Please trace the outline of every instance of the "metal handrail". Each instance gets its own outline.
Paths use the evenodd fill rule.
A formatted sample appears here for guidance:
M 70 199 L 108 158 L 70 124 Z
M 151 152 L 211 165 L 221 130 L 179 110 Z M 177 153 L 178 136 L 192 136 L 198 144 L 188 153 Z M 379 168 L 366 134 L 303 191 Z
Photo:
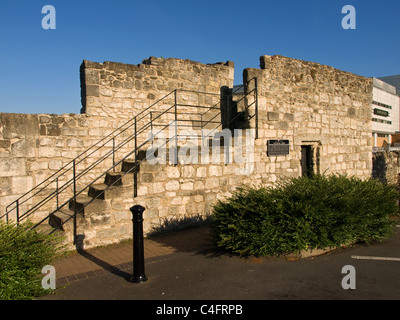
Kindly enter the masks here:
M 150 127 L 160 117 L 174 108 L 176 115 L 177 101 L 177 91 L 190 92 L 187 90 L 178 89 L 172 91 L 161 98 L 132 118 L 87 149 L 82 152 L 76 157 L 39 184 L 15 200 L 6 207 L 6 212 L 0 218 L 6 217 L 7 222 L 12 210 L 16 210 L 17 223 L 25 219 L 51 200 L 57 197 L 57 207 L 56 211 L 66 205 L 72 199 L 70 198 L 64 203 L 60 205 L 58 202 L 58 196 L 69 187 L 76 184 L 76 181 L 112 155 L 114 160 L 114 153 L 119 150 L 125 145 L 137 137 L 141 133 Z M 159 103 L 174 94 L 175 102 L 173 106 L 169 107 L 161 113 L 138 129 L 135 134 L 129 136 L 117 146 L 114 145 L 115 139 L 138 122 L 149 116 L 151 111 L 148 111 Z M 113 148 L 87 167 L 81 172 L 65 182 L 60 186 L 58 185 L 59 179 L 74 170 L 76 166 L 101 149 L 112 141 L 113 143 Z M 21 215 L 19 212 L 21 205 L 47 189 L 56 182 L 56 189 Z M 121 162 L 121 161 L 116 164 L 113 160 L 113 168 Z M 189 91 L 194 93 L 204 93 L 198 91 Z M 132 155 L 132 151 L 128 156 Z M 89 186 L 86 186 L 83 190 Z
M 246 83 L 240 86 L 242 88 L 244 88 L 249 85 L 251 81 L 254 81 L 254 89 L 251 90 L 243 93 L 243 97 L 242 97 L 238 100 L 235 102 L 239 102 L 243 100 L 249 96 L 249 95 L 254 94 L 255 100 L 251 103 L 246 106 L 245 110 L 249 110 L 253 103 L 255 107 L 255 111 L 253 115 L 248 117 L 250 118 L 249 119 L 255 118 L 255 124 L 256 128 L 255 134 L 255 138 L 258 139 L 258 91 L 257 77 L 252 77 L 254 78 L 249 79 Z M 212 133 L 220 127 L 222 127 L 222 123 L 219 124 L 219 125 L 212 130 L 205 136 L 204 135 L 203 139 L 211 136 Z M 206 125 L 212 120 L 221 115 L 221 111 L 218 113 L 212 118 L 207 122 L 203 125 L 205 126 Z M 228 125 L 229 125 L 240 116 L 238 115 L 237 115 L 231 119 L 229 119 L 229 121 Z M 238 89 L 240 88 L 237 89 L 232 91 L 231 95 L 232 94 L 240 90 Z M 214 109 L 213 107 L 203 113 L 203 115 L 208 112 L 212 109 Z
M 61 186 L 61 190 L 59 189 L 54 191 L 48 196 L 26 212 L 22 215 L 19 216 L 19 221 L 24 220 L 24 217 L 29 215 L 31 212 L 35 212 L 37 207 L 40 207 L 45 204 L 53 198 L 62 191 L 63 191 L 68 187 L 72 185 L 74 181 L 79 180 L 80 177 L 84 176 L 84 175 L 106 159 L 115 152 L 122 148 L 125 145 L 134 139 L 136 135 L 132 135 L 123 141 L 116 147 L 109 151 L 104 155 L 98 159 L 88 167 L 87 167 L 77 175 L 69 180 Z M 150 125 L 146 123 L 143 127 L 138 130 L 137 135 L 143 132 Z M 83 190 L 94 183 L 91 183 L 75 195 L 77 196 L 81 194 Z M 58 208 L 61 208 L 67 204 L 71 199 L 69 199 Z M 81 162 L 82 160 L 78 162 L 74 162 L 75 159 L 71 161 L 73 162 L 75 166 Z M 122 162 L 113 163 L 113 168 Z M 168 108 L 165 112 L 173 108 L 173 106 Z M 153 121 L 162 115 L 161 113 L 159 116 L 153 119 Z M 94 180 L 95 183 L 101 176 Z M 111 170 L 107 170 L 107 171 L 104 175 L 109 171 Z M 57 211 L 56 209 L 53 213 Z M 104 146 L 105 144 L 101 145 Z
M 49 177 L 21 196 L 15 200 L 6 207 L 6 212 L 0 218 L 6 217 L 8 222 L 8 215 L 15 209 L 19 212 L 18 208 L 24 203 L 31 199 L 50 185 L 58 181 L 59 178 L 64 175 L 69 171 L 73 169 L 71 166 L 75 163 L 76 166 L 100 149 L 130 128 L 133 124 L 131 122 L 136 118 L 134 117 L 127 121 L 118 128 L 109 134 L 81 153 L 58 170 Z M 140 112 L 136 117 L 137 117 L 143 114 L 161 101 L 165 99 L 172 94 L 176 92 L 176 90 L 174 90 L 169 93 L 161 98 L 145 109 Z M 71 179 L 60 188 L 66 188 L 70 185 Z M 92 150 L 94 150 L 78 161 L 77 160 L 83 155 Z M 38 203 L 40 204 L 44 204 L 48 202 L 45 197 L 45 199 Z M 26 213 L 21 216 L 17 215 L 17 219 L 24 217 Z M 33 208 L 29 209 L 28 212 L 34 208 L 39 207 L 37 203 Z M 31 195 L 22 201 L 20 200 L 24 198 L 31 193 Z M 148 114 L 145 114 L 140 120 L 144 118 Z M 10 209 L 10 208 L 13 204 L 15 206 Z M 119 131 L 117 135 L 114 134 Z M 125 130 L 123 128 L 126 126 Z M 38 191 L 34 191 L 38 189 Z M 130 123 L 132 124 L 128 125 Z
M 57 181 L 58 178 L 62 176 L 68 171 L 72 169 L 72 167 L 68 169 L 66 167 L 73 165 L 74 161 L 76 166 L 101 148 L 103 147 L 132 126 L 132 124 L 126 128 L 121 131 L 116 135 L 113 138 L 107 139 L 122 128 L 127 125 L 135 119 L 135 116 L 109 134 L 81 153 L 58 170 L 49 177 L 21 196 L 15 200 L 6 207 L 5 213 L 0 218 L 1 219 L 13 210 L 24 203 L 31 199 L 45 188 L 51 184 Z M 142 114 L 148 110 L 161 101 L 165 99 L 177 90 L 174 90 L 169 93 L 161 98 L 145 109 L 140 112 L 136 117 Z M 104 143 L 100 146 L 99 146 L 92 152 L 84 157 L 80 161 L 76 162 L 76 160 L 84 154 L 91 150 L 95 148 L 95 146 L 102 142 Z M 42 187 L 40 190 L 33 194 L 22 202 L 21 201 L 24 197 L 40 187 L 41 185 Z M 12 204 L 16 204 L 16 206 L 10 209 L 9 209 Z M 49 182 L 46 185 L 42 186 L 45 182 Z M 66 172 L 60 173 L 63 169 Z M 140 118 L 143 119 L 144 117 Z M 104 140 L 109 139 L 106 141 Z
M 73 213 L 64 223 L 71 219 L 74 219 L 74 239 L 76 239 L 76 217 L 78 213 L 95 200 L 127 174 L 134 171 L 134 196 L 137 196 L 137 170 L 138 165 L 137 156 L 139 150 L 151 140 L 146 139 L 138 146 L 138 136 L 150 128 L 153 137 L 166 129 L 173 123 L 175 127 L 175 134 L 169 138 L 168 143 L 175 142 L 175 154 L 174 161 L 177 161 L 178 122 L 183 121 L 200 122 L 202 125 L 196 127 L 204 128 L 208 123 L 219 124 L 212 131 L 217 130 L 222 124 L 217 121 L 213 121 L 220 113 L 216 115 L 207 121 L 203 121 L 203 115 L 213 109 L 217 109 L 219 102 L 210 107 L 204 106 L 198 106 L 178 103 L 177 98 L 178 92 L 188 92 L 201 94 L 220 95 L 218 94 L 181 89 L 177 89 L 170 92 L 140 112 L 135 116 L 85 150 L 39 184 L 15 200 L 6 207 L 6 212 L 0 218 L 6 217 L 7 222 L 12 211 L 16 211 L 17 224 L 30 216 L 44 205 L 55 198 L 57 202 L 56 209 L 51 211 L 41 220 L 32 227 L 34 228 L 41 224 L 53 214 L 60 210 L 73 200 Z M 76 199 L 80 195 L 117 166 L 133 154 L 135 158 L 135 162 L 134 166 L 105 188 L 98 195 L 94 197 L 80 209 L 76 208 Z M 112 156 L 112 166 L 103 172 L 89 183 L 78 189 L 77 182 L 101 163 L 111 158 Z M 20 216 L 20 206 L 40 193 L 51 188 L 50 186 L 56 182 L 56 189 L 46 196 Z M 195 119 L 185 120 L 178 119 L 177 107 L 188 107 L 203 108 L 208 109 L 204 112 L 200 113 L 183 112 L 182 114 L 192 114 L 200 117 L 200 120 Z M 107 146 L 112 141 L 112 149 L 106 152 L 83 170 L 78 173 L 75 171 L 78 165 L 103 148 L 107 148 Z M 115 153 L 134 140 L 135 147 L 117 162 L 115 160 Z M 156 105 L 172 96 L 174 100 L 171 106 L 167 106 L 164 111 L 152 110 Z M 154 123 L 167 113 L 174 114 L 174 120 L 169 122 L 165 125 Z M 67 200 L 61 203 L 59 201 L 59 196 L 71 186 L 73 187 L 73 196 L 67 195 Z M 115 142 L 118 137 L 132 127 L 134 127 L 134 133 L 130 134 L 116 145 Z M 72 177 L 59 186 L 59 180 L 64 176 L 71 173 L 72 169 Z M 151 119 L 138 128 L 138 123 L 147 118 Z M 162 127 L 154 136 L 153 132 L 154 126 Z M 158 114 L 154 118 L 152 114 Z

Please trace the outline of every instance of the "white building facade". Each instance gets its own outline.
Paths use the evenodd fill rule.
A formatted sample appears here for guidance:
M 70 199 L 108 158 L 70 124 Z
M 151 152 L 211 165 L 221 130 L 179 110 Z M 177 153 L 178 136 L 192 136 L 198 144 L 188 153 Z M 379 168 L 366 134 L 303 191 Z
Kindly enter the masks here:
M 373 78 L 373 93 L 372 116 L 372 125 L 373 147 L 376 148 L 387 148 L 392 145 L 392 135 L 394 135 L 400 131 L 400 116 L 399 112 L 400 106 L 400 99 L 396 92 L 396 87 L 393 86 L 377 78 Z

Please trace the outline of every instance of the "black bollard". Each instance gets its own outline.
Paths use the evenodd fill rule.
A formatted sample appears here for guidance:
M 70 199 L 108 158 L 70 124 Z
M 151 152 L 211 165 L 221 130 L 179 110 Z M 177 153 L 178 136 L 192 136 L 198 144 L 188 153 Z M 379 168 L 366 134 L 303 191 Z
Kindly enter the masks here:
M 147 277 L 145 276 L 144 257 L 143 227 L 143 213 L 145 208 L 139 205 L 132 206 L 130 209 L 133 215 L 132 222 L 133 220 L 133 275 L 130 280 L 130 282 L 139 283 L 147 281 Z

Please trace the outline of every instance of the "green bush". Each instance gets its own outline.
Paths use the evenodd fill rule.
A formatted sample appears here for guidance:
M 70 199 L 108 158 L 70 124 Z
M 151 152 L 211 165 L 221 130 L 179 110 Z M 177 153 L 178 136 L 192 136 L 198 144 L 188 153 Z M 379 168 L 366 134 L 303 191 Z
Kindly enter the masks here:
M 59 244 L 62 240 L 61 236 L 49 235 L 31 230 L 32 224 L 28 223 L 21 224 L 17 226 L 13 223 L 5 223 L 0 221 L 0 300 L 22 300 L 31 299 L 49 293 L 48 290 L 44 290 L 41 285 L 42 277 L 41 270 L 45 265 L 49 265 L 62 255 L 63 247 Z
M 370 179 L 364 181 L 355 177 L 314 175 L 313 177 L 305 177 L 295 178 L 282 182 L 277 187 L 239 188 L 227 201 L 220 201 L 213 207 L 213 222 L 216 245 L 243 255 L 281 255 L 298 252 L 304 249 L 323 249 L 351 243 L 362 242 L 380 241 L 391 235 L 395 221 L 391 218 L 399 214 L 399 210 L 396 202 L 399 194 L 395 187 L 383 184 L 376 180 Z

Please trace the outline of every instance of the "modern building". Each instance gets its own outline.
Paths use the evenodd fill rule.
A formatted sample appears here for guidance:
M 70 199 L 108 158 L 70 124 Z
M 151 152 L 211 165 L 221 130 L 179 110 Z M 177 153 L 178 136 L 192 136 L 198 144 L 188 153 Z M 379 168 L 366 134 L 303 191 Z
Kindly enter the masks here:
M 396 133 L 399 133 L 400 129 L 400 116 L 399 112 L 400 106 L 400 99 L 397 93 L 396 87 L 377 78 L 373 78 L 373 93 L 372 116 L 372 125 L 373 147 L 376 148 L 387 148 L 393 144 L 393 142 L 397 141 Z
M 395 87 L 396 87 L 397 92 L 397 96 L 398 94 L 400 97 L 400 75 L 395 75 L 391 76 L 381 77 L 379 79 Z

